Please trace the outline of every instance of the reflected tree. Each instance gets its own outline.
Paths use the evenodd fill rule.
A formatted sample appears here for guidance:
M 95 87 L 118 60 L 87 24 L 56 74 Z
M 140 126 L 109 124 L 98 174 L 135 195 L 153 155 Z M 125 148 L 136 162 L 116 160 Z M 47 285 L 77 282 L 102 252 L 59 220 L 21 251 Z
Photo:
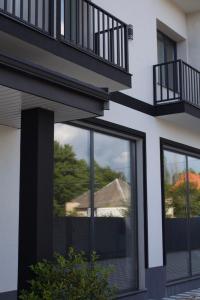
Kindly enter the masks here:
M 164 181 L 165 189 L 165 194 L 166 214 L 168 211 L 168 218 L 171 210 L 171 217 L 181 218 L 185 218 L 186 214 L 187 189 L 188 191 L 190 211 L 190 217 L 200 216 L 200 174 L 191 169 L 187 172 L 189 173 L 183 172 L 175 175 L 176 179 L 171 185 L 169 181 L 165 176 L 165 183 Z
M 64 207 L 66 202 L 69 202 L 73 199 L 81 195 L 89 190 L 89 171 L 89 162 L 83 159 L 78 159 L 72 146 L 68 144 L 62 145 L 55 141 L 54 144 L 54 214 L 60 216 L 65 216 L 65 211 Z M 98 190 L 114 180 L 114 179 L 119 178 L 123 179 L 124 177 L 123 173 L 114 171 L 109 167 L 102 167 L 95 161 L 95 172 L 96 176 L 95 189 Z

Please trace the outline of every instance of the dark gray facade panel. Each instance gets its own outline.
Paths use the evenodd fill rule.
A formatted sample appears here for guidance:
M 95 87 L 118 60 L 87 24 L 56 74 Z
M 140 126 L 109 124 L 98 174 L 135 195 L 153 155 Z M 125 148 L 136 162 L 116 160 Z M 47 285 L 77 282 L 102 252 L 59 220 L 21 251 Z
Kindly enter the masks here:
M 29 266 L 43 259 L 51 259 L 53 254 L 53 198 L 53 165 L 54 159 L 53 155 L 54 139 L 54 113 L 43 109 L 33 109 L 22 112 L 21 141 L 21 155 L 20 178 L 20 195 L 19 218 L 19 259 L 18 282 L 18 287 L 20 290 L 27 287 L 27 280 L 31 279 L 30 269 Z
M 149 104 L 145 102 L 132 97 L 121 92 L 114 92 L 110 94 L 110 100 L 119 104 L 141 112 L 147 114 L 151 116 L 156 116 L 156 110 L 154 105 Z
M 0 300 L 17 300 L 17 291 L 12 291 L 10 292 L 0 293 Z
M 186 113 L 192 115 L 193 117 L 200 118 L 200 108 L 196 106 L 193 105 L 193 104 L 182 101 L 177 102 L 173 103 L 168 103 L 160 105 L 152 105 L 140 100 L 134 98 L 128 95 L 124 94 L 120 92 L 114 92 L 110 94 L 110 100 L 121 105 L 128 107 L 132 109 L 154 117 L 162 116 L 175 114 Z
M 200 118 L 200 109 L 196 106 L 193 105 L 193 104 L 182 101 L 182 102 L 171 103 L 167 104 L 157 105 L 155 107 L 155 116 L 161 116 L 173 114 L 186 113 L 192 115 L 193 117 Z
M 108 92 L 105 91 L 72 79 L 66 76 L 62 76 L 50 71 L 47 69 L 30 64 L 2 55 L 0 55 L 0 85 L 4 86 L 30 94 L 72 107 L 86 111 L 101 116 L 104 110 L 105 105 L 108 101 Z
M 166 276 L 166 268 L 164 267 L 157 267 L 153 268 L 150 268 L 146 270 L 146 286 L 148 294 L 148 299 L 160 299 L 164 297 L 165 295 Z

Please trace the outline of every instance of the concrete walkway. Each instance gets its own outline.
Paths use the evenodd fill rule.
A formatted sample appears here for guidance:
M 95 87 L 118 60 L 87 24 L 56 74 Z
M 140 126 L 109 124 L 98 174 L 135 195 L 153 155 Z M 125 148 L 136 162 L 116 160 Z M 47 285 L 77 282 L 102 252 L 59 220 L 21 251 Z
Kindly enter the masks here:
M 200 287 L 199 289 L 195 289 L 191 291 L 183 293 L 168 297 L 163 298 L 162 300 L 200 300 Z

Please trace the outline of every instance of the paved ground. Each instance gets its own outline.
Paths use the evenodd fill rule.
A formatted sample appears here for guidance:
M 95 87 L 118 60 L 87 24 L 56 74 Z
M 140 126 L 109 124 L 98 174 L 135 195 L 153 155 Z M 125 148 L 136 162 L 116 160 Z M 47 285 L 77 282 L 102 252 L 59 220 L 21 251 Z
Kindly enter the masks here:
M 168 297 L 161 299 L 164 300 L 200 300 L 200 288 L 198 289 L 197 289 L 187 292 L 183 293 Z

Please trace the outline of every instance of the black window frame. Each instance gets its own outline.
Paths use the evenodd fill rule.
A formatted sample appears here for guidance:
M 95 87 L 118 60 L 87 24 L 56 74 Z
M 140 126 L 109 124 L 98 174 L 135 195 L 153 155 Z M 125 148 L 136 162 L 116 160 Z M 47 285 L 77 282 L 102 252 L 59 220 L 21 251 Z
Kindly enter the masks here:
M 137 141 L 140 140 L 145 141 L 146 135 L 141 132 L 131 130 L 130 129 L 131 133 L 121 131 L 116 129 L 110 128 L 106 128 L 96 122 L 88 120 L 89 121 L 77 121 L 59 122 L 62 124 L 73 126 L 82 129 L 89 130 L 89 153 L 90 169 L 89 180 L 90 196 L 91 212 L 90 233 L 90 238 L 89 243 L 91 247 L 89 251 L 91 254 L 94 250 L 94 238 L 91 237 L 94 233 L 94 222 L 95 216 L 94 199 L 95 187 L 94 164 L 94 132 L 117 138 L 124 140 L 129 142 L 130 154 L 130 166 L 133 166 L 130 171 L 131 189 L 131 206 L 133 209 L 133 220 L 134 226 L 132 232 L 134 236 L 135 249 L 134 258 L 135 263 L 132 269 L 136 275 L 136 287 L 134 288 L 119 291 L 117 297 L 122 297 L 129 294 L 136 293 L 139 291 L 139 247 L 138 224 L 138 201 L 137 178 Z M 147 251 L 146 249 L 147 245 L 145 245 L 145 256 Z M 132 135 L 133 131 L 134 131 L 134 135 Z M 146 262 L 146 256 L 145 258 L 145 264 Z M 145 215 L 145 219 L 147 218 Z
M 163 246 L 163 265 L 165 266 L 167 265 L 167 261 L 166 238 L 166 227 L 165 222 L 166 218 L 165 211 L 166 208 L 165 203 L 165 197 L 164 176 L 164 151 L 166 151 L 178 154 L 183 155 L 186 157 L 186 172 L 188 172 L 188 158 L 190 157 L 198 159 L 200 159 L 200 149 L 196 148 L 183 144 L 169 140 L 164 138 L 160 138 L 160 153 L 161 175 L 161 189 L 162 211 L 162 224 Z M 190 225 L 188 225 L 189 223 L 187 225 L 188 243 L 189 265 L 188 269 L 189 273 L 189 276 L 187 276 L 172 280 L 167 280 L 168 285 L 169 284 L 181 281 L 183 280 L 195 278 L 200 276 L 200 272 L 197 274 L 193 274 L 192 267 L 191 241 L 190 229 Z M 187 209 L 186 213 L 187 217 L 187 221 L 189 221 L 191 217 L 190 216 L 190 208 L 189 195 L 189 191 L 188 189 L 186 193 L 187 203 Z

